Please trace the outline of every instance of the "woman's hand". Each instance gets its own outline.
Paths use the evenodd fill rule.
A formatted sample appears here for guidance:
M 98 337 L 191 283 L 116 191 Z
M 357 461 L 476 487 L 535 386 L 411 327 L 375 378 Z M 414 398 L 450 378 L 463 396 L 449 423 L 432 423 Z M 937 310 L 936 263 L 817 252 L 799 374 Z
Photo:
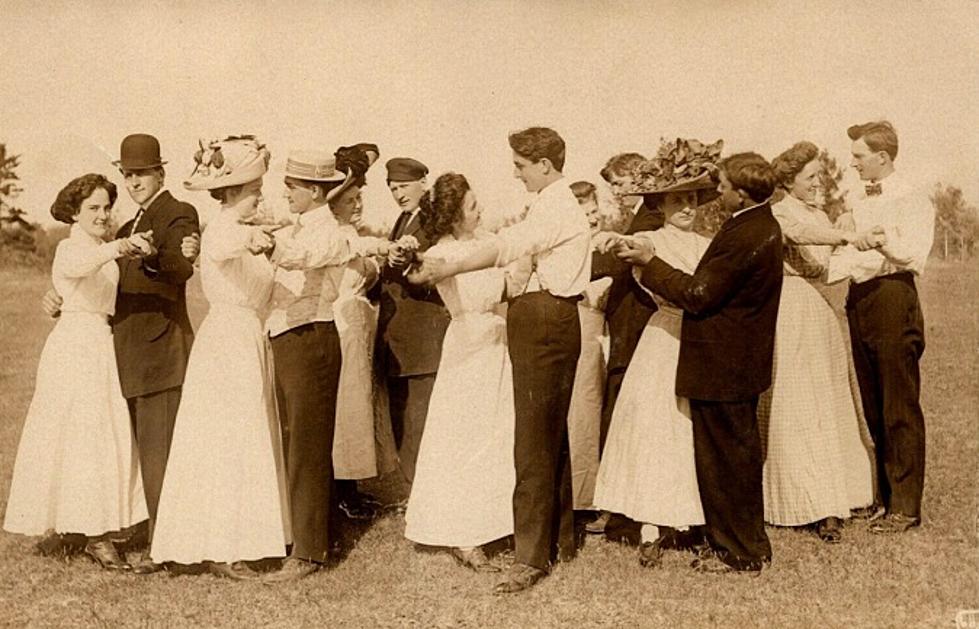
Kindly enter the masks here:
M 181 242 L 181 254 L 192 263 L 195 262 L 200 252 L 200 234 L 196 232 L 183 238 Z
M 636 266 L 645 266 L 656 255 L 655 248 L 651 242 L 644 238 L 621 237 L 613 247 L 613 251 L 619 259 L 629 264 Z
M 249 238 L 246 247 L 252 254 L 261 254 L 275 249 L 275 240 L 272 234 L 279 228 L 275 225 L 256 225 L 250 229 Z
M 451 270 L 448 264 L 444 259 L 431 257 L 426 257 L 421 260 L 421 264 L 409 272 L 406 276 L 410 284 L 418 285 L 434 285 L 451 275 Z
M 41 304 L 42 311 L 51 318 L 56 318 L 60 316 L 63 299 L 54 288 L 50 288 L 42 297 Z
M 132 257 L 143 258 L 153 256 L 157 251 L 153 244 L 152 233 L 152 229 L 145 232 L 138 232 L 134 234 L 127 239 L 129 247 L 132 253 L 126 254 Z

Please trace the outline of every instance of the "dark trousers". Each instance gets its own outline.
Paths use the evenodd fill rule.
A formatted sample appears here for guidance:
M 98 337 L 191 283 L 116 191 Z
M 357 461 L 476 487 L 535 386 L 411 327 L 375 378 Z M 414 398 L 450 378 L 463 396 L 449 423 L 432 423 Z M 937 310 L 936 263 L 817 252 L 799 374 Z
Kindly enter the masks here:
M 335 325 L 327 322 L 316 322 L 292 329 L 271 339 L 274 364 L 276 396 L 278 406 L 291 512 L 293 545 L 292 557 L 325 563 L 330 549 L 330 525 L 333 476 L 332 450 L 335 424 L 336 405 L 341 359 L 339 339 Z
M 436 373 L 410 376 L 389 377 L 387 381 L 392 428 L 399 456 L 400 468 L 404 477 L 409 484 L 413 482 L 417 459 L 431 395 L 435 383 Z M 460 405 L 460 411 L 464 410 Z
M 750 401 L 726 402 L 690 400 L 693 427 L 695 462 L 699 487 L 706 525 L 706 534 L 711 547 L 724 562 L 739 570 L 760 570 L 763 563 L 771 560 L 771 547 L 764 528 L 764 516 L 762 478 L 763 458 L 756 412 L 758 402 L 756 398 Z
M 600 423 L 599 448 L 600 456 L 604 451 L 604 446 L 606 442 L 614 408 L 624 377 L 627 367 L 617 367 L 611 369 L 607 372 Z
M 555 558 L 571 559 L 576 551 L 573 518 L 573 508 L 567 417 L 581 341 L 577 306 L 574 300 L 557 298 L 543 292 L 534 292 L 515 298 L 508 308 L 507 331 L 513 374 L 515 413 L 514 459 L 516 483 L 513 496 L 515 553 L 515 561 L 545 570 Z
M 925 348 L 923 318 L 912 274 L 905 272 L 877 278 L 851 286 L 847 307 L 855 365 L 866 417 L 876 450 L 878 491 L 888 511 L 920 518 L 925 468 L 925 424 L 919 401 L 920 387 L 919 360 Z
M 182 388 L 176 387 L 142 396 L 127 399 L 134 439 L 137 446 L 144 492 L 149 516 L 148 541 L 152 541 L 152 536 L 177 414 Z

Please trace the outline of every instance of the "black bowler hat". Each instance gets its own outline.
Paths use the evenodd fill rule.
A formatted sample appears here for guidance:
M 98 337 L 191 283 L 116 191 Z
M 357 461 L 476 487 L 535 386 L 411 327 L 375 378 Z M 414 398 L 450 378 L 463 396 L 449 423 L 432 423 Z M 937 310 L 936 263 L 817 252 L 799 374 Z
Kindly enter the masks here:
M 386 164 L 387 172 L 387 181 L 396 181 L 400 182 L 417 181 L 425 177 L 429 172 L 427 166 L 417 160 L 411 158 L 398 157 L 390 159 Z
M 157 167 L 167 163 L 161 160 L 159 142 L 154 136 L 146 134 L 131 134 L 123 139 L 120 149 L 120 159 L 111 163 L 119 168 L 125 170 L 139 170 Z

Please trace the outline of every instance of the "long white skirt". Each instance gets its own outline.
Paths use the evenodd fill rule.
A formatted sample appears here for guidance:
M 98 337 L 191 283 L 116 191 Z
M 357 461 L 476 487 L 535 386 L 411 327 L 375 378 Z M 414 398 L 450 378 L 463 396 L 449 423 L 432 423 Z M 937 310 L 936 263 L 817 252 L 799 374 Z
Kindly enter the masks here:
M 11 532 L 38 536 L 51 529 L 61 533 L 79 533 L 94 536 L 124 528 L 147 518 L 147 514 L 127 405 L 120 386 L 111 331 L 104 314 L 65 312 L 46 340 L 39 362 L 34 395 L 25 422 L 17 454 L 3 528 Z
M 573 509 L 591 509 L 593 505 L 596 478 L 599 466 L 599 450 L 601 415 L 605 383 L 605 367 L 601 344 L 604 331 L 605 312 L 579 303 L 578 307 L 581 332 L 581 350 L 577 364 L 567 421 L 572 475 Z
M 275 406 L 266 342 L 258 316 L 252 309 L 215 303 L 200 326 L 190 356 L 161 496 L 150 556 L 157 562 L 170 561 L 188 564 L 204 561 L 228 562 L 283 556 L 289 539 L 287 496 L 281 450 L 281 437 Z
M 506 346 L 505 320 L 496 314 L 482 313 L 453 318 L 446 331 L 439 368 L 431 397 L 406 514 L 405 537 L 421 544 L 458 547 L 476 546 L 513 534 L 512 497 L 515 483 L 514 454 L 514 413 L 512 370 Z
M 664 307 L 653 314 L 645 328 L 627 370 L 615 405 L 596 485 L 595 504 L 602 509 L 623 514 L 638 522 L 677 527 L 704 524 L 704 519 L 696 473 L 692 426 L 688 399 L 675 396 L 675 384 L 680 342 L 679 338 L 682 318 L 679 312 Z

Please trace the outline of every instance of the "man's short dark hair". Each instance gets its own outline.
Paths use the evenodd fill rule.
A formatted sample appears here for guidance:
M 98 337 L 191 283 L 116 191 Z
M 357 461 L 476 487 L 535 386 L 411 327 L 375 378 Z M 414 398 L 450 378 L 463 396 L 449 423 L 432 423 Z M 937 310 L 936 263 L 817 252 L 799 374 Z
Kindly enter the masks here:
M 630 175 L 639 165 L 645 161 L 645 157 L 638 153 L 630 152 L 616 154 L 610 158 L 600 172 L 601 177 L 607 182 L 611 183 L 612 177 L 616 176 L 620 177 Z
M 892 161 L 896 159 L 898 152 L 898 140 L 896 131 L 891 123 L 885 120 L 880 120 L 851 126 L 847 130 L 848 137 L 854 141 L 862 138 L 869 148 L 876 153 L 882 151 L 887 153 Z
M 538 162 L 543 159 L 548 159 L 557 171 L 562 172 L 565 161 L 565 142 L 557 132 L 549 128 L 543 127 L 531 127 L 520 131 L 511 133 L 508 139 L 511 149 L 522 157 L 533 162 Z
M 720 161 L 718 167 L 724 172 L 734 188 L 744 191 L 754 203 L 761 203 L 769 199 L 773 194 L 776 183 L 776 176 L 769 162 L 759 155 L 752 152 L 745 152 L 732 155 Z

